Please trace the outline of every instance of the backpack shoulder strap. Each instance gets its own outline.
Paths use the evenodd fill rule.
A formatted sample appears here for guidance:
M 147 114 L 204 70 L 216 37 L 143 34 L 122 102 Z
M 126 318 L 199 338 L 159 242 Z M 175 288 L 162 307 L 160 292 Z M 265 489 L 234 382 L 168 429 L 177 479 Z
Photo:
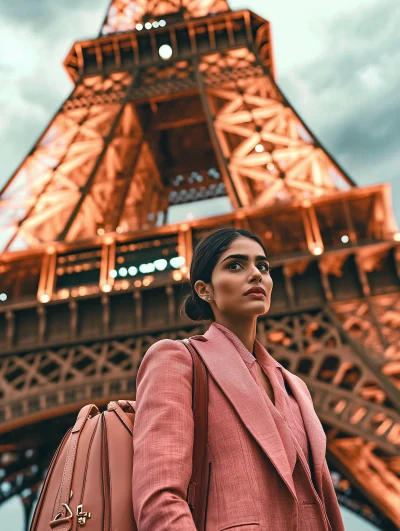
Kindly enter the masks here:
M 72 520 L 72 513 L 69 507 L 70 494 L 77 447 L 80 434 L 84 425 L 89 417 L 99 414 L 97 406 L 93 404 L 88 404 L 81 409 L 78 415 L 76 422 L 71 431 L 68 443 L 66 461 L 64 467 L 63 474 L 56 506 L 56 514 L 50 523 L 50 527 L 54 529 L 58 528 L 63 531 L 70 528 Z
M 192 513 L 193 519 L 198 530 L 203 530 L 205 525 L 205 514 L 208 478 L 207 453 L 208 427 L 208 392 L 207 369 L 197 350 L 189 339 L 177 340 L 184 343 L 191 355 L 193 360 L 193 374 L 192 399 L 194 418 L 194 436 L 193 455 L 192 476 L 188 487 L 187 500 Z

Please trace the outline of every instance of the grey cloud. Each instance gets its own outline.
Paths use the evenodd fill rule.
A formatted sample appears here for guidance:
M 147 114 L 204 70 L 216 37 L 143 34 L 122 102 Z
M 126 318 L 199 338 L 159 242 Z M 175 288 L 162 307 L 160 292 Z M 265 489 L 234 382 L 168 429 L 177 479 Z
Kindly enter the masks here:
M 319 58 L 285 77 L 281 82 L 283 88 L 306 122 L 334 155 L 352 173 L 352 177 L 361 185 L 373 179 L 372 168 L 376 168 L 376 161 L 395 160 L 400 138 L 400 79 L 398 75 L 400 68 L 400 34 L 399 30 L 400 6 L 397 0 L 378 1 L 352 16 L 342 16 L 331 23 L 327 29 L 324 49 Z M 394 161 L 390 167 L 391 175 L 377 176 L 376 180 L 397 180 L 397 165 Z M 308 97 L 302 100 L 300 86 Z M 365 168 L 371 168 L 371 174 L 366 177 Z
M 57 21 L 62 22 L 62 17 L 74 15 L 78 16 L 79 11 L 87 11 L 91 9 L 105 9 L 108 4 L 108 0 L 15 0 L 9 1 L 5 0 L 0 7 L 0 17 L 4 20 L 9 22 L 28 25 L 35 30 L 43 30 L 45 25 Z

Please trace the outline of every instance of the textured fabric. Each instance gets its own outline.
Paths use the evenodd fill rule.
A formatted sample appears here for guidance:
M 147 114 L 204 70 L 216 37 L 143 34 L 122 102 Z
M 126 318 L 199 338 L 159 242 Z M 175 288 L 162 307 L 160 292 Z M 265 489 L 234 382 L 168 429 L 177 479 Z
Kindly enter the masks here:
M 304 458 L 298 458 L 300 446 L 296 447 L 286 421 L 253 377 L 249 369 L 253 357 L 236 336 L 231 340 L 214 322 L 205 333 L 191 338 L 208 369 L 209 397 L 208 451 L 209 473 L 206 531 L 246 530 L 267 531 L 344 531 L 340 511 L 325 458 L 326 448 L 326 436 L 314 410 L 311 397 L 304 382 L 271 359 L 281 371 L 285 383 L 291 390 L 299 408 L 310 447 L 315 478 L 314 486 Z M 192 386 L 192 359 L 183 344 L 165 338 L 151 346 L 145 354 L 137 375 L 136 414 L 133 437 L 134 453 L 132 490 L 134 512 L 139 531 L 167 530 L 196 531 L 185 497 L 191 473 L 193 441 Z M 254 350 L 257 360 L 269 354 L 256 339 Z
M 265 394 L 268 401 L 270 400 L 259 380 L 256 365 L 258 364 L 269 379 L 274 392 L 274 406 L 279 414 L 290 430 L 290 440 L 286 445 L 292 447 L 289 452 L 297 451 L 294 446 L 297 441 L 305 461 L 308 465 L 309 457 L 308 441 L 299 407 L 293 395 L 286 391 L 281 365 L 264 349 L 257 349 L 257 358 L 251 353 L 248 350 L 237 336 L 230 330 L 219 323 L 213 323 L 213 325 L 232 341 L 249 370 L 253 378 Z M 294 462 L 292 462 L 292 472 L 294 468 Z
M 302 512 L 299 521 L 300 529 L 321 530 L 326 529 L 324 521 L 324 511 L 321 506 L 322 502 L 312 483 L 309 458 L 308 440 L 300 410 L 296 400 L 292 394 L 287 392 L 285 385 L 281 366 L 265 349 L 261 349 L 255 346 L 254 350 L 257 357 L 250 353 L 238 337 L 229 329 L 219 323 L 213 324 L 234 344 L 257 384 L 262 389 L 263 397 L 271 411 L 276 426 L 286 451 L 293 477 L 297 498 L 303 502 L 301 506 Z M 258 364 L 268 378 L 273 389 L 274 397 L 273 403 L 259 380 L 257 369 Z

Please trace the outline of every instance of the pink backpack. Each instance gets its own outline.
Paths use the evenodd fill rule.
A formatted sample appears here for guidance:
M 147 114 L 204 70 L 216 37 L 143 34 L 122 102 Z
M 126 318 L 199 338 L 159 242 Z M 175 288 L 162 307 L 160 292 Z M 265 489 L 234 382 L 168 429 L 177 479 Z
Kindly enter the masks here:
M 80 411 L 74 426 L 68 430 L 51 461 L 38 501 L 29 531 L 77 531 L 83 527 L 88 531 L 137 531 L 132 504 L 133 429 L 135 418 L 135 401 L 119 400 L 108 404 L 107 411 L 100 413 L 98 408 L 93 404 L 86 405 Z M 205 366 L 193 345 L 187 339 L 181 340 L 187 347 L 193 359 L 193 395 L 194 429 L 193 468 L 186 499 L 188 503 L 197 529 L 203 531 L 205 524 L 206 488 L 208 480 L 208 471 L 206 459 L 208 386 Z

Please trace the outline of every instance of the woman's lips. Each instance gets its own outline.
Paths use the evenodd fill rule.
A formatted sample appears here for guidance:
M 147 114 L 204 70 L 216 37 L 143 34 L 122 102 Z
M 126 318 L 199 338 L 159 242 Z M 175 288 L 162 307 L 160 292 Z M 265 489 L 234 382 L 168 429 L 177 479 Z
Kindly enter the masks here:
M 262 293 L 250 292 L 252 293 L 247 294 L 247 296 L 251 296 L 257 298 L 265 298 L 265 295 Z

